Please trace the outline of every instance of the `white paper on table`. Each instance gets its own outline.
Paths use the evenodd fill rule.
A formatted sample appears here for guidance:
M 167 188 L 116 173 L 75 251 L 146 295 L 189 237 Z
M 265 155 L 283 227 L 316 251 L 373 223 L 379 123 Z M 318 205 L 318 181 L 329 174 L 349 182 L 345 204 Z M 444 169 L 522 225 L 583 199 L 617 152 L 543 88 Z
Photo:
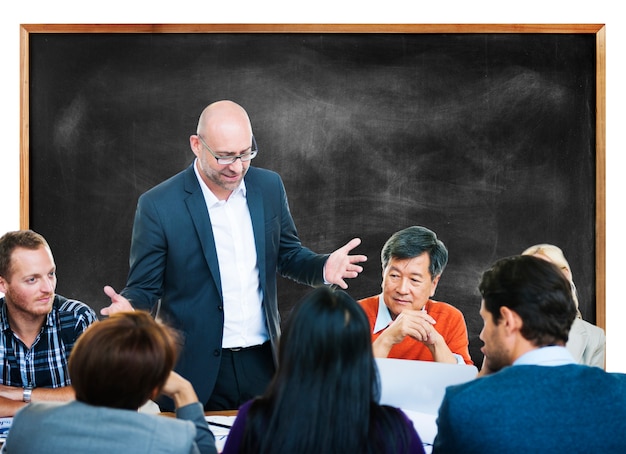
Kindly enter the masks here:
M 215 436 L 222 435 L 228 435 L 230 428 L 233 424 L 236 416 L 211 415 L 212 416 L 205 416 L 206 421 L 209 423 L 209 427 Z M 229 427 L 222 427 L 227 426 Z
M 230 416 L 212 415 L 210 416 L 205 416 L 205 420 L 209 423 L 209 427 L 215 437 L 216 447 L 218 452 L 222 452 L 224 446 L 231 426 L 232 426 L 235 420 L 236 416 Z M 229 427 L 223 427 L 216 425 L 210 424 L 212 423 L 218 424 Z

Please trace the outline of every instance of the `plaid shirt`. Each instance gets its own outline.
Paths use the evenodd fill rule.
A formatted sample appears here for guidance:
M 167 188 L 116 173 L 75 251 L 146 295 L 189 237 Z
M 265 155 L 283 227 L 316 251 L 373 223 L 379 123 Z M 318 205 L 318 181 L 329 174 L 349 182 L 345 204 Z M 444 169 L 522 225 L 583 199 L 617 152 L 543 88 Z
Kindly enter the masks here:
M 67 386 L 71 384 L 67 366 L 70 353 L 77 339 L 88 326 L 97 320 L 97 315 L 90 307 L 81 302 L 67 299 L 59 295 L 55 295 L 52 309 L 47 318 L 38 336 L 30 349 L 25 346 L 22 341 L 15 337 L 10 328 L 6 311 L 5 299 L 0 297 L 0 384 L 18 387 L 42 387 L 55 388 Z

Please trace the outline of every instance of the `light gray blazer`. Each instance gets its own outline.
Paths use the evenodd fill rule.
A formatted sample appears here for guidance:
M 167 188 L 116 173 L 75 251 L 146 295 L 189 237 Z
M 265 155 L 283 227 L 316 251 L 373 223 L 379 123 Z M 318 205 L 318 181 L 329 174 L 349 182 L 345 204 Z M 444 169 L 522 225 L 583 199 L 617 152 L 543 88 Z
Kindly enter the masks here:
M 177 410 L 176 418 L 142 413 L 135 411 L 93 406 L 77 401 L 72 401 L 68 403 L 44 402 L 32 403 L 24 407 L 16 414 L 1 453 L 12 454 L 31 454 L 35 453 L 58 454 L 86 453 L 93 454 L 127 453 L 138 454 L 217 454 L 214 437 L 205 420 L 202 406 L 198 403 L 185 406 Z
M 573 323 L 569 333 L 569 338 L 566 346 L 576 361 L 576 363 L 603 368 L 605 367 L 605 347 L 606 341 L 605 334 L 603 329 L 584 320 L 576 318 Z

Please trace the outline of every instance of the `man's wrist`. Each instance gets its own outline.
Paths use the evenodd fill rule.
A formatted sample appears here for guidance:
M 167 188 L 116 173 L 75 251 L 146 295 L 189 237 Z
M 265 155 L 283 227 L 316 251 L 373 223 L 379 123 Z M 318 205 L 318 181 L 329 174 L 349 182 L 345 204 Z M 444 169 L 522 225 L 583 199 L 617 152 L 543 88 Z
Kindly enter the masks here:
M 393 345 L 395 345 L 392 339 L 385 336 L 385 333 L 382 333 L 372 344 L 373 353 L 375 357 L 387 357 Z
M 32 393 L 32 388 L 30 387 L 24 387 L 23 390 L 23 402 L 28 403 L 32 402 L 31 401 Z

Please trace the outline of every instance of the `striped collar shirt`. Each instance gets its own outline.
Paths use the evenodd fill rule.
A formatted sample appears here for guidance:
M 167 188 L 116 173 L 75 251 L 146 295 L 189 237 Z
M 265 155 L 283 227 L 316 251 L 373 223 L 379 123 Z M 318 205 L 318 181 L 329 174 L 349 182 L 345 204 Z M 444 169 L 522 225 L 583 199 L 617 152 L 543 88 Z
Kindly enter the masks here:
M 71 384 L 67 366 L 70 353 L 79 335 L 91 324 L 97 320 L 97 315 L 90 307 L 81 302 L 67 299 L 59 295 L 55 295 L 52 310 L 47 316 L 39 334 L 29 349 L 18 337 L 14 335 L 9 325 L 4 297 L 0 299 L 0 384 L 18 387 L 40 387 L 55 388 L 67 386 Z

